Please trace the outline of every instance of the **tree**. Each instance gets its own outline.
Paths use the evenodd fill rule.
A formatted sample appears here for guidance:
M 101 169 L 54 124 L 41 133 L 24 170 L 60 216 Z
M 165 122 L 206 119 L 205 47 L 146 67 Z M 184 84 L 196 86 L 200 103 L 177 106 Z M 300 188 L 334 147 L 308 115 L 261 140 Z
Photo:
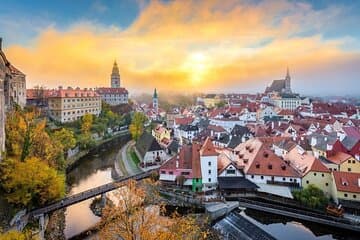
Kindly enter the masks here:
M 103 215 L 99 226 L 100 230 L 100 235 L 102 239 L 146 240 L 190 239 L 206 239 L 206 233 L 202 232 L 200 228 L 196 223 L 194 218 L 188 217 L 182 217 L 177 214 L 174 214 L 170 217 L 166 217 L 161 214 L 165 213 L 164 207 L 160 205 L 145 205 L 146 192 L 143 187 L 139 186 L 135 181 L 131 180 L 126 183 L 124 187 L 119 188 L 116 198 L 117 202 L 114 203 L 115 206 L 106 206 L 103 211 Z
M 75 147 L 76 145 L 76 140 L 74 134 L 74 132 L 68 129 L 64 128 L 61 128 L 63 129 L 54 132 L 53 137 L 54 141 L 58 144 L 60 145 L 64 152 L 66 152 L 70 149 Z
M 222 100 L 219 102 L 215 103 L 215 105 L 217 108 L 221 108 L 225 106 L 227 104 L 226 101 Z
M 93 122 L 93 115 L 89 114 L 85 114 L 82 118 L 81 129 L 82 133 L 85 134 L 90 132 Z
M 144 130 L 144 123 L 145 123 L 147 119 L 145 115 L 143 113 L 139 112 L 135 112 L 130 125 L 129 128 L 130 134 L 131 132 L 132 137 L 136 142 L 138 139 L 142 134 Z
M 323 208 L 328 204 L 329 200 L 321 189 L 312 184 L 310 184 L 305 188 L 301 190 L 297 190 L 293 192 L 294 198 L 306 206 L 313 208 Z
M 0 234 L 0 240 L 29 240 L 34 239 L 31 235 L 31 234 L 32 233 L 28 232 L 23 233 L 18 231 L 12 230 L 9 231 L 5 233 Z
M 5 197 L 7 201 L 21 207 L 28 207 L 28 208 L 41 206 L 63 197 L 65 193 L 65 178 L 63 174 L 59 174 L 56 170 L 50 167 L 43 161 L 35 157 L 27 158 L 24 162 L 11 159 L 6 159 L 1 163 L 0 170 L 0 180 L 1 186 L 5 193 Z

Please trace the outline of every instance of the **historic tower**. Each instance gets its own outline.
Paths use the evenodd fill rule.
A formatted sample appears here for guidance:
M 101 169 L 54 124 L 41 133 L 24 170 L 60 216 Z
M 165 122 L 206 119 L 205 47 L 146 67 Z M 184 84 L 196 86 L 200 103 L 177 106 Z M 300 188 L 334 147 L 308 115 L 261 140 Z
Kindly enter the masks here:
M 118 67 L 116 62 L 115 60 L 113 67 L 111 77 L 111 87 L 114 88 L 120 88 L 120 76 Z
M 287 71 L 285 79 L 285 91 L 286 93 L 290 93 L 292 92 L 291 89 L 291 78 L 289 72 L 289 68 L 287 68 Z
M 155 111 L 157 115 L 158 113 L 158 97 L 156 88 L 154 89 L 153 100 L 153 108 Z

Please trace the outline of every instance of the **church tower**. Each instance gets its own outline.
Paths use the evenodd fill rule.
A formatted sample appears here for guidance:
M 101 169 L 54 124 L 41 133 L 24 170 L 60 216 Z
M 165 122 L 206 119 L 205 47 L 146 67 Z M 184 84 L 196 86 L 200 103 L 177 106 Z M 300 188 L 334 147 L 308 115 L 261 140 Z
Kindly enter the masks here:
M 290 93 L 292 92 L 291 89 L 291 78 L 289 73 L 289 69 L 287 66 L 287 71 L 285 79 L 285 91 L 286 93 Z
M 111 77 L 111 88 L 120 88 L 120 76 L 118 67 L 116 62 L 115 60 L 113 67 Z
M 157 115 L 158 113 L 158 96 L 156 88 L 154 89 L 153 100 L 153 108 L 155 111 Z

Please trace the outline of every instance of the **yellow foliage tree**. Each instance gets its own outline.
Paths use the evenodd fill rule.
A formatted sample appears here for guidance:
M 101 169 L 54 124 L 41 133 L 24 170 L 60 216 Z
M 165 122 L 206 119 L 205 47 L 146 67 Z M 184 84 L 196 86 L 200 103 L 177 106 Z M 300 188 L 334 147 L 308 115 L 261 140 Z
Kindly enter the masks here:
M 0 234 L 0 240 L 34 240 L 38 238 L 32 237 L 32 236 L 30 232 L 26 232 L 24 233 L 13 230 L 7 232 L 6 233 Z
M 145 115 L 144 114 L 139 112 L 135 112 L 130 125 L 129 128 L 130 134 L 131 132 L 132 137 L 136 142 L 138 139 L 142 134 L 144 130 L 144 123 L 145 123 L 147 119 Z
M 65 193 L 65 178 L 63 174 L 58 174 L 56 170 L 50 167 L 43 161 L 35 157 L 31 157 L 22 162 L 11 159 L 7 159 L 2 162 L 0 168 L 0 174 L 1 186 L 5 193 L 5 196 L 8 202 L 23 207 L 38 207 L 63 197 Z
M 205 239 L 206 235 L 196 223 L 194 218 L 188 217 L 182 217 L 176 214 L 171 217 L 162 216 L 164 209 L 162 205 L 145 205 L 146 190 L 140 186 L 139 187 L 135 181 L 130 181 L 123 187 L 121 187 L 116 195 L 117 202 L 112 205 L 106 206 L 103 212 L 102 219 L 99 226 L 100 230 L 101 239 L 117 239 L 121 238 L 125 240 L 158 240 L 181 239 L 189 240 L 196 239 Z
M 91 129 L 93 122 L 93 115 L 89 114 L 85 114 L 82 118 L 81 129 L 82 133 L 85 134 L 89 133 Z

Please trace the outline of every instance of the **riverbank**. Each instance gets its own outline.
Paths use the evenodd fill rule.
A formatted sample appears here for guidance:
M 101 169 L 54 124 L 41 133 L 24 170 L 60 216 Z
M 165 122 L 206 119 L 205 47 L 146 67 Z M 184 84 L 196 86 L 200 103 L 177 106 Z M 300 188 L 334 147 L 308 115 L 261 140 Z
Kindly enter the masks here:
M 67 164 L 66 171 L 67 172 L 71 171 L 76 165 L 79 160 L 87 155 L 92 153 L 93 152 L 94 152 L 104 144 L 105 144 L 117 139 L 128 135 L 130 141 L 130 135 L 128 130 L 126 130 L 122 132 L 109 138 L 104 139 L 96 141 L 94 146 L 90 149 L 83 150 L 78 152 L 78 153 L 71 157 L 66 160 Z

